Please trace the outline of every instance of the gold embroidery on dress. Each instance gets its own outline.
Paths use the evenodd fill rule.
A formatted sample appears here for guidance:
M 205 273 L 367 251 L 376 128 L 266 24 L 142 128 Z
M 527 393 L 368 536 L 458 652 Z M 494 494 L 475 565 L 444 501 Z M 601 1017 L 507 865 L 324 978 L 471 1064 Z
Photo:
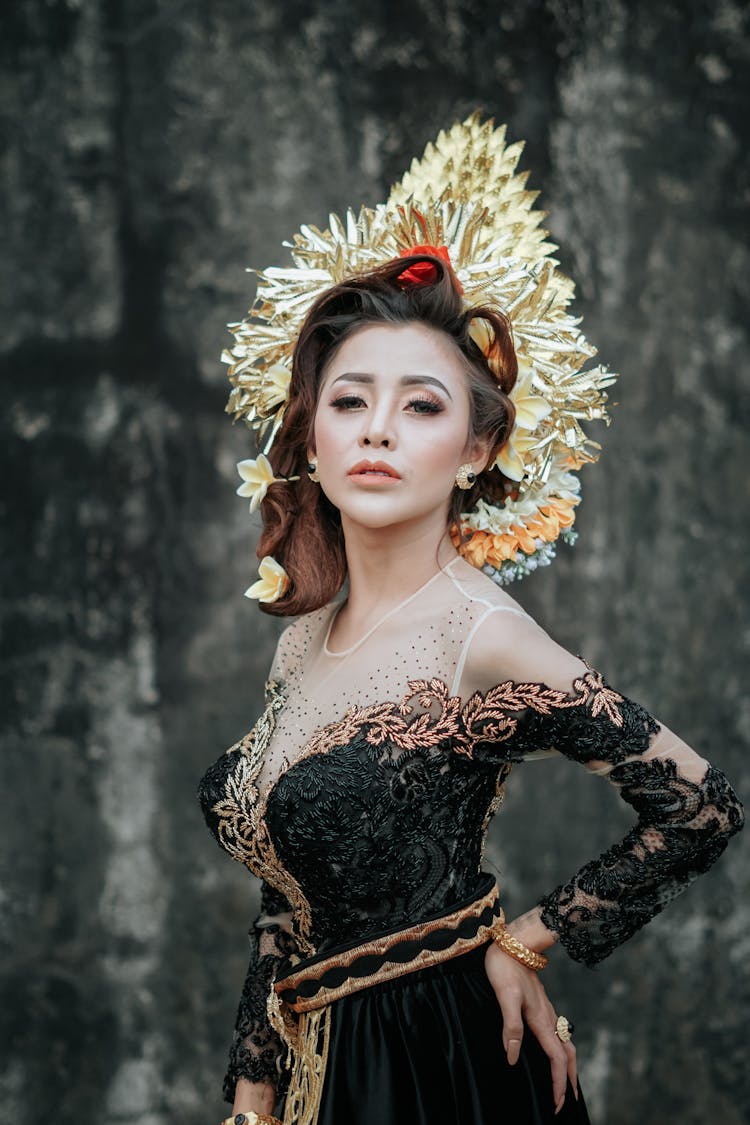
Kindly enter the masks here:
M 283 1125 L 315 1125 L 318 1119 L 328 1055 L 330 1034 L 330 1007 L 325 1006 L 313 1011 L 299 1014 L 292 1074 L 284 1105 Z
M 614 725 L 622 727 L 624 719 L 617 704 L 624 702 L 624 697 L 614 690 L 605 685 L 601 673 L 591 667 L 586 659 L 581 657 L 589 671 L 581 678 L 574 681 L 574 687 L 585 695 L 582 702 L 586 702 L 589 698 L 593 699 L 591 710 L 592 716 L 598 716 L 603 710 Z
M 437 919 L 375 938 L 342 953 L 333 955 L 308 969 L 303 966 L 274 985 L 274 991 L 280 994 L 288 990 L 297 990 L 302 982 L 319 981 L 333 968 L 346 971 L 356 961 L 372 956 L 385 958 L 372 974 L 362 976 L 349 976 L 341 984 L 334 986 L 321 985 L 314 996 L 274 1005 L 274 1017 L 285 1029 L 289 1024 L 289 1010 L 299 1013 L 311 1011 L 377 984 L 397 979 L 420 969 L 433 966 L 472 950 L 489 939 L 499 918 L 504 918 L 502 910 L 497 904 L 498 890 L 496 882 L 487 893 L 473 902 Z M 490 907 L 495 915 L 491 924 L 479 924 L 474 935 L 464 937 L 455 935 L 450 945 L 440 949 L 423 948 L 407 961 L 387 959 L 387 953 L 407 942 L 416 941 L 423 942 L 433 932 L 457 927 L 463 921 L 479 917 Z
M 276 726 L 276 715 L 285 704 L 286 694 L 283 686 L 274 681 L 267 681 L 265 694 L 266 704 L 264 711 L 250 732 L 226 752 L 239 751 L 239 761 L 226 780 L 224 798 L 212 807 L 218 819 L 217 834 L 220 841 L 235 859 L 242 863 L 284 895 L 293 908 L 297 943 L 302 952 L 311 954 L 315 950 L 310 943 L 311 915 L 309 903 L 299 884 L 280 862 L 264 818 L 265 802 L 259 803 L 259 792 L 256 781 L 262 767 L 265 754 Z
M 456 927 L 465 920 L 480 917 L 487 908 L 495 907 L 498 897 L 498 883 L 493 883 L 492 887 L 483 896 L 429 921 L 417 923 L 368 940 L 344 952 L 333 954 L 310 967 L 302 966 L 274 984 L 274 989 L 279 992 L 298 988 L 302 981 L 319 980 L 333 968 L 348 969 L 357 960 L 368 956 L 383 957 L 395 947 L 414 940 L 424 941 L 426 937 L 435 932 Z M 438 951 L 438 956 L 445 955 L 445 951 Z
M 504 799 L 505 784 L 513 766 L 508 763 L 502 765 L 497 775 L 494 795 L 487 808 L 482 822 L 481 831 L 480 859 L 479 863 L 480 869 L 484 861 L 487 838 L 490 824 L 494 816 L 500 807 Z
M 327 753 L 335 747 L 349 744 L 360 732 L 365 725 L 369 728 L 364 738 L 373 746 L 383 745 L 387 742 L 402 750 L 436 747 L 441 742 L 460 738 L 460 696 L 450 697 L 447 685 L 438 679 L 409 681 L 407 692 L 400 701 L 377 704 L 361 708 L 351 707 L 340 721 L 327 725 L 316 732 L 292 765 L 313 755 Z M 411 702 L 416 699 L 424 712 L 408 720 L 415 713 Z
M 558 710 L 583 707 L 591 700 L 591 714 L 595 717 L 603 711 L 614 726 L 622 727 L 624 720 L 617 704 L 624 702 L 624 697 L 604 684 L 602 675 L 591 667 L 582 656 L 588 671 L 573 681 L 573 689 L 576 694 L 549 687 L 543 683 L 506 681 L 483 694 L 478 692 L 471 696 L 460 714 L 467 736 L 454 748 L 460 753 L 473 757 L 473 745 L 476 741 L 491 742 L 503 742 L 511 738 L 518 724 L 512 713 L 530 709 L 547 716 Z
M 314 1010 L 356 993 L 374 985 L 398 979 L 417 970 L 431 967 L 468 952 L 487 942 L 492 936 L 492 926 L 481 925 L 472 937 L 457 937 L 448 949 L 436 951 L 425 949 L 420 950 L 409 963 L 404 963 L 387 961 L 375 972 L 367 976 L 347 979 L 344 983 L 334 988 L 322 986 L 314 998 L 298 1000 L 291 1005 L 292 1010 L 301 1014 Z
M 284 1061 L 284 1065 L 288 1070 L 291 1066 L 294 1054 L 298 1049 L 298 1020 L 287 1006 L 283 1004 L 277 991 L 272 987 L 268 995 L 266 1007 L 270 1026 L 279 1036 L 281 1041 L 286 1047 L 286 1055 Z
M 555 710 L 579 707 L 585 702 L 585 697 L 570 698 L 569 693 L 538 683 L 519 683 L 509 680 L 491 689 L 485 694 L 478 692 L 471 696 L 461 714 L 467 736 L 456 749 L 469 757 L 473 756 L 473 744 L 478 741 L 499 743 L 509 740 L 516 730 L 518 723 L 512 713 L 530 709 L 547 716 Z
M 318 729 L 292 764 L 266 787 L 261 799 L 256 782 L 276 724 L 276 716 L 286 701 L 283 687 L 272 680 L 266 686 L 266 708 L 251 732 L 226 752 L 240 751 L 240 761 L 227 780 L 224 799 L 214 806 L 220 840 L 233 856 L 286 896 L 294 911 L 294 931 L 301 954 L 314 953 L 310 938 L 312 925 L 311 908 L 298 882 L 279 860 L 265 818 L 268 799 L 283 774 L 303 760 L 349 744 L 367 726 L 366 739 L 372 746 L 390 745 L 400 750 L 431 749 L 448 742 L 454 751 L 471 758 L 476 741 L 501 743 L 511 738 L 519 723 L 514 715 L 528 708 L 546 716 L 556 710 L 579 708 L 591 702 L 591 715 L 605 714 L 612 723 L 620 728 L 624 721 L 618 705 L 624 697 L 604 684 L 602 676 L 584 660 L 588 671 L 573 681 L 574 694 L 536 682 L 505 681 L 485 693 L 474 693 L 462 709 L 460 696 L 450 696 L 448 686 L 439 679 L 409 681 L 407 693 L 399 700 L 348 709 L 342 719 Z M 489 824 L 501 801 L 508 770 L 499 773 L 496 791 L 482 824 L 482 857 Z

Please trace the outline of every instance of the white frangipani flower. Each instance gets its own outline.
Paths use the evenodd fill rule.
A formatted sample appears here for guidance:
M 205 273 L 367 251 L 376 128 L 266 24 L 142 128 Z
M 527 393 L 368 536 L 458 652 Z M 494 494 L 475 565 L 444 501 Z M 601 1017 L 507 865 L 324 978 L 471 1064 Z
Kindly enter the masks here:
M 265 497 L 269 486 L 273 483 L 277 482 L 279 478 L 275 478 L 270 462 L 264 454 L 260 454 L 257 459 L 246 459 L 237 463 L 237 470 L 244 481 L 236 491 L 238 495 L 244 498 L 250 498 L 250 513 L 255 512 Z
M 259 572 L 260 578 L 246 590 L 244 596 L 265 603 L 271 603 L 277 601 L 287 590 L 289 583 L 289 578 L 283 567 L 272 556 L 264 556 L 259 565 Z
M 513 429 L 509 438 L 498 454 L 494 463 L 507 477 L 518 482 L 522 481 L 525 473 L 525 454 L 538 442 L 539 436 L 536 431 L 539 423 L 551 413 L 553 407 L 544 397 L 533 393 L 533 369 L 530 364 L 520 360 L 517 380 L 510 393 L 516 412 Z
M 291 372 L 284 364 L 274 363 L 265 370 L 261 386 L 259 398 L 261 408 L 267 414 L 272 412 L 274 408 L 286 402 L 288 396 Z

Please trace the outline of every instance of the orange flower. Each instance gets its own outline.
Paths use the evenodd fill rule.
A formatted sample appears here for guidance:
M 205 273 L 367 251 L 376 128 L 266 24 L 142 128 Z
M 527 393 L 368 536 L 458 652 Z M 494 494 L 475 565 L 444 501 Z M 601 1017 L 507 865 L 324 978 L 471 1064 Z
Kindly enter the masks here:
M 563 529 L 570 527 L 575 521 L 574 507 L 580 502 L 580 497 L 565 498 L 552 496 L 537 511 L 532 518 L 512 524 L 506 531 L 498 534 L 483 530 L 474 530 L 468 540 L 463 541 L 455 528 L 451 532 L 453 543 L 465 559 L 478 568 L 488 565 L 498 570 L 506 563 L 516 563 L 519 552 L 531 559 L 540 552 L 540 539 L 546 544 L 555 542 Z
M 483 566 L 486 560 L 486 542 L 488 537 L 486 533 L 481 531 L 475 531 L 469 541 L 464 543 L 461 548 L 461 554 L 473 565 L 479 568 Z
M 505 561 L 512 560 L 515 556 L 518 550 L 518 542 L 516 537 L 511 534 L 506 533 L 502 535 L 496 535 L 488 536 L 489 540 L 487 554 L 487 561 L 492 565 L 498 567 Z

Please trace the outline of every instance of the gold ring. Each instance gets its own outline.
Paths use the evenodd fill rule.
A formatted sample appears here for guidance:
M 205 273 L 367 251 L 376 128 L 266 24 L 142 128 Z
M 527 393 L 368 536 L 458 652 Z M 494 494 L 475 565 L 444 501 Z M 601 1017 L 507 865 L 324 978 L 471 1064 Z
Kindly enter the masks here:
M 555 1033 L 562 1042 L 566 1043 L 571 1040 L 574 1027 L 564 1016 L 560 1015 L 557 1019 L 555 1029 Z

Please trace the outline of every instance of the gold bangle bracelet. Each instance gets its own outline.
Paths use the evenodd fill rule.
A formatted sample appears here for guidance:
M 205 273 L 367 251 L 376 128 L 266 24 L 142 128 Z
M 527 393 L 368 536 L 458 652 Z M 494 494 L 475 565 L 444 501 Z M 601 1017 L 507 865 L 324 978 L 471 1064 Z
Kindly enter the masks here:
M 241 1112 L 224 1119 L 220 1125 L 284 1125 L 279 1119 L 272 1115 L 259 1114 L 254 1111 L 246 1113 Z
M 525 966 L 533 970 L 538 971 L 546 967 L 548 963 L 548 957 L 531 949 L 518 939 L 511 935 L 504 924 L 497 922 L 492 931 L 492 939 L 502 950 Z

